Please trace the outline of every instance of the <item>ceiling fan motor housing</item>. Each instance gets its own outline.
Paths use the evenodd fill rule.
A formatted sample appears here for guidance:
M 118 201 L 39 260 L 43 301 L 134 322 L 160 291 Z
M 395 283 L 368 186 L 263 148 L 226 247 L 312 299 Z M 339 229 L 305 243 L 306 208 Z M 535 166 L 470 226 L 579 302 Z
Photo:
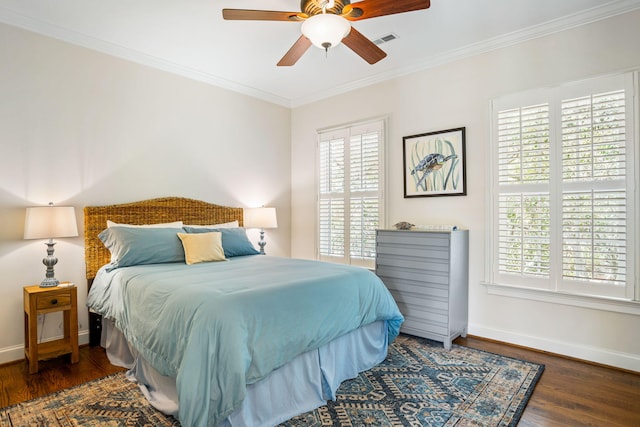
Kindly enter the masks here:
M 323 13 L 323 6 L 330 2 L 326 0 L 301 0 L 301 11 L 307 15 L 312 16 Z M 334 6 L 326 8 L 326 13 L 341 15 L 343 9 L 346 5 L 350 4 L 350 0 L 334 0 Z

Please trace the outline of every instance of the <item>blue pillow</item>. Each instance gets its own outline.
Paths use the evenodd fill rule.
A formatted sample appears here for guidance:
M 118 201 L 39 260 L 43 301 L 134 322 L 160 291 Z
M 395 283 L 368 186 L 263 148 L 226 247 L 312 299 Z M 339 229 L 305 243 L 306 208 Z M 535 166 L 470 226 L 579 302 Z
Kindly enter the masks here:
M 200 228 L 184 227 L 184 230 L 188 233 L 222 232 L 222 245 L 224 252 L 226 258 L 238 256 L 251 255 L 255 255 L 259 253 L 250 242 L 247 236 L 244 228 Z
M 185 262 L 184 250 L 180 240 L 176 234 L 182 230 L 178 228 L 135 228 L 115 226 L 105 229 L 98 236 L 111 253 L 111 265 L 105 269 L 110 271 L 116 268 L 135 265 L 180 262 Z

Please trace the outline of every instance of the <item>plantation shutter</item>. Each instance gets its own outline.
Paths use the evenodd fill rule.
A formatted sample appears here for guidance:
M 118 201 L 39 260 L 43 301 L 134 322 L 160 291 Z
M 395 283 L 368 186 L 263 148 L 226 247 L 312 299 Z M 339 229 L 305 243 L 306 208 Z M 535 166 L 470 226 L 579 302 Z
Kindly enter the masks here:
M 319 257 L 323 260 L 353 264 L 370 267 L 375 263 L 375 230 L 380 227 L 382 214 L 381 169 L 383 122 L 377 121 L 371 123 L 322 132 L 319 139 L 319 232 Z
M 320 253 L 327 256 L 344 257 L 345 227 L 345 207 L 344 203 L 345 193 L 345 139 L 343 135 L 320 142 L 320 190 L 319 219 L 320 229 L 319 233 Z
M 549 107 L 547 103 L 499 111 L 497 119 L 498 161 L 498 182 L 500 189 L 498 200 L 498 252 L 497 263 L 499 273 L 517 276 L 531 285 L 545 287 L 550 274 L 550 232 L 549 228 L 550 208 L 550 181 Z
M 507 96 L 493 102 L 492 110 L 495 145 L 493 159 L 493 243 L 491 252 L 493 277 L 496 283 L 586 295 L 632 299 L 634 295 L 634 258 L 635 248 L 631 234 L 635 228 L 634 217 L 633 182 L 635 177 L 633 118 L 633 82 L 631 74 L 596 79 L 571 85 Z
M 604 295 L 621 296 L 619 291 L 624 289 L 627 279 L 627 225 L 626 158 L 627 132 L 625 91 L 621 89 L 563 100 L 561 105 L 562 159 L 562 268 L 563 288 L 574 289 L 580 281 Z

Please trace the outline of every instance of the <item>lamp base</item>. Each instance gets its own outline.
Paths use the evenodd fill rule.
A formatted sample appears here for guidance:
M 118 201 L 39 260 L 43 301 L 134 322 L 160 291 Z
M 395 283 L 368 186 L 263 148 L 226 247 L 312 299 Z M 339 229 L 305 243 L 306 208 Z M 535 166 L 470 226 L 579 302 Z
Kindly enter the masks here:
M 262 255 L 266 255 L 265 250 L 266 241 L 264 239 L 264 229 L 261 229 L 260 234 L 260 240 L 258 243 L 260 250 L 260 254 Z
M 51 278 L 47 277 L 41 282 L 39 286 L 42 288 L 44 288 L 55 287 L 59 285 L 59 283 L 58 279 L 54 278 Z
M 43 264 L 47 267 L 46 270 L 45 279 L 41 282 L 40 287 L 42 288 L 55 287 L 59 285 L 59 281 L 55 278 L 54 267 L 57 264 L 58 260 L 54 255 L 54 248 L 55 242 L 51 239 L 46 243 L 47 247 L 47 256 L 42 260 Z

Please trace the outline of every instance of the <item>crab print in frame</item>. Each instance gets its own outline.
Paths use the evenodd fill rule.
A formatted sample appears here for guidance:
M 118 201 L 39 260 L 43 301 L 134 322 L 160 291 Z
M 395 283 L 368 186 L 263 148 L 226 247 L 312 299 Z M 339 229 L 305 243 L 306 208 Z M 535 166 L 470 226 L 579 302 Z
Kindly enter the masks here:
M 466 195 L 465 138 L 465 127 L 457 128 L 403 137 L 403 151 L 404 197 L 455 196 Z

